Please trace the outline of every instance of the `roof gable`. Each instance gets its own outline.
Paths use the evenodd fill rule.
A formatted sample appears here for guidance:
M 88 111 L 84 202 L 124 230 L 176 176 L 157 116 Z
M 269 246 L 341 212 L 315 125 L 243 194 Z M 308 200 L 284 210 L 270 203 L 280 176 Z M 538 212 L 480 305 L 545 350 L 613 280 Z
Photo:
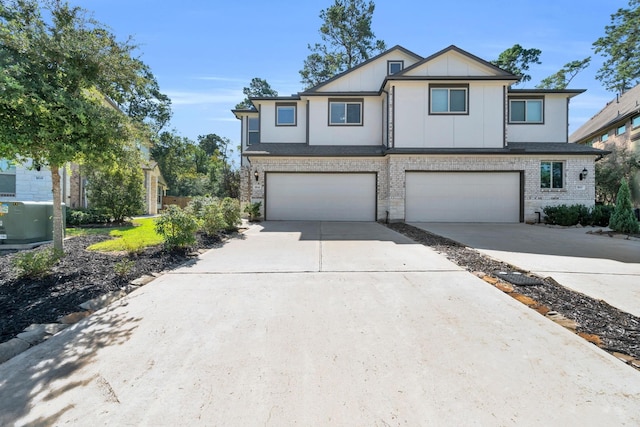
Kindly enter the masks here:
M 301 93 L 302 95 L 314 93 L 333 92 L 358 92 L 379 91 L 381 83 L 387 75 L 387 61 L 392 60 L 396 60 L 403 61 L 405 67 L 410 66 L 422 59 L 422 57 L 398 45 L 397 45 L 384 52 L 320 84 Z
M 506 80 L 520 80 L 518 77 L 502 69 L 453 45 L 452 45 L 416 63 L 410 67 L 406 68 L 395 76 L 402 77 L 440 77 L 453 76 L 502 77 Z
M 640 113 L 640 85 L 638 85 L 607 103 L 605 107 L 597 113 L 570 135 L 570 142 L 581 142 L 603 132 L 617 123 L 626 121 L 629 117 Z

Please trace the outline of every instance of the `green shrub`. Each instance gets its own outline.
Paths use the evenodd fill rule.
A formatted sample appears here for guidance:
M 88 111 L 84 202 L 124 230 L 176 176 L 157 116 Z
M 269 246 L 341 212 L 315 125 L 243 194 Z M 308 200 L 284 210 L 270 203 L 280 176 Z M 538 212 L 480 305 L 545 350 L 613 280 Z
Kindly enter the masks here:
M 608 226 L 613 209 L 613 206 L 609 205 L 595 205 L 591 212 L 591 225 L 597 226 L 604 227 Z
M 572 226 L 577 224 L 586 225 L 590 225 L 592 222 L 592 217 L 590 209 L 587 206 L 579 204 L 566 206 L 566 205 L 551 206 L 543 207 L 543 211 L 545 215 L 544 223 L 549 224 L 565 226 Z
M 14 267 L 17 271 L 19 277 L 37 278 L 46 275 L 55 264 L 62 258 L 63 254 L 61 250 L 51 248 L 49 249 L 19 253 L 15 258 L 13 262 Z
M 639 224 L 635 216 L 631 205 L 629 188 L 625 179 L 623 179 L 621 183 L 620 188 L 617 195 L 615 207 L 610 219 L 609 227 L 615 231 L 628 234 L 634 234 L 639 232 Z
M 133 260 L 129 260 L 125 259 L 125 260 L 120 261 L 114 265 L 114 271 L 118 276 L 123 277 L 127 276 L 132 269 L 134 267 L 135 263 Z
M 241 218 L 240 205 L 238 200 L 227 197 L 220 202 L 220 208 L 225 224 L 224 229 L 228 231 L 236 230 L 238 225 L 241 224 Z
M 79 226 L 91 224 L 104 224 L 110 222 L 111 218 L 106 212 L 100 209 L 92 208 L 90 209 L 66 209 L 66 222 L 67 226 Z
M 254 221 L 260 218 L 260 214 L 261 202 L 254 202 L 256 203 L 251 203 L 245 206 L 244 211 L 246 213 L 249 215 L 249 219 L 250 221 Z
M 170 249 L 185 248 L 192 246 L 196 240 L 195 235 L 199 227 L 198 221 L 194 215 L 187 210 L 184 210 L 177 206 L 171 205 L 164 214 L 160 216 L 156 222 L 156 232 L 162 236 L 166 247 Z
M 200 220 L 204 219 L 206 213 L 205 211 L 208 206 L 214 203 L 217 203 L 217 199 L 207 196 L 196 196 L 188 204 L 186 209 L 194 215 Z
M 203 211 L 203 215 L 201 223 L 201 228 L 204 233 L 211 236 L 215 235 L 226 228 L 226 224 L 222 210 L 220 204 L 216 203 L 211 203 L 205 207 Z

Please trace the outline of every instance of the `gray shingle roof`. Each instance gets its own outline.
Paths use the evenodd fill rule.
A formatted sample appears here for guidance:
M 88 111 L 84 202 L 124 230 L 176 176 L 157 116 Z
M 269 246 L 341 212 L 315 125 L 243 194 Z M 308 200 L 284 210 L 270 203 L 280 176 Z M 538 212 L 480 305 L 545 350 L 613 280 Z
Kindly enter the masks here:
M 601 133 L 606 129 L 613 127 L 616 123 L 625 121 L 631 116 L 640 113 L 640 85 L 638 85 L 609 102 L 606 106 L 584 124 L 571 134 L 569 140 L 573 142 L 583 141 Z
M 563 143 L 537 143 L 511 143 L 505 148 L 395 148 L 387 149 L 383 146 L 312 145 L 293 143 L 264 143 L 251 145 L 243 151 L 243 156 L 281 156 L 304 157 L 322 157 L 383 156 L 387 154 L 439 154 L 458 155 L 467 154 L 490 155 L 510 155 L 519 154 L 528 155 L 551 154 L 594 155 L 604 155 L 610 152 L 579 144 Z

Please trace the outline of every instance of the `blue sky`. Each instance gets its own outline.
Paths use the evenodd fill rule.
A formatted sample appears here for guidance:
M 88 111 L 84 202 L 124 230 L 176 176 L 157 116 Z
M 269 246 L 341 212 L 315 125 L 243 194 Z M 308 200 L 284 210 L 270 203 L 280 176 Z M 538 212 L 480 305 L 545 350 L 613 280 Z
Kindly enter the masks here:
M 108 25 L 122 41 L 131 35 L 140 46 L 139 55 L 151 67 L 163 91 L 173 100 L 173 117 L 171 125 L 181 135 L 194 139 L 199 135 L 214 133 L 230 139 L 235 147 L 239 143 L 240 125 L 230 111 L 243 98 L 242 89 L 254 77 L 265 78 L 280 95 L 289 95 L 302 90 L 299 73 L 308 52 L 307 44 L 319 42 L 320 11 L 333 4 L 333 0 L 273 0 L 269 1 L 249 0 L 233 1 L 205 0 L 160 1 L 156 0 L 71 0 L 71 3 L 92 11 L 96 19 Z M 619 8 L 628 6 L 627 0 L 558 0 L 554 1 L 510 0 L 459 0 L 455 1 L 377 0 L 372 26 L 377 38 L 384 40 L 389 48 L 398 44 L 422 56 L 428 56 L 452 44 L 486 60 L 495 59 L 505 49 L 517 43 L 524 47 L 542 49 L 541 64 L 530 69 L 532 80 L 518 87 L 533 87 L 543 78 L 557 71 L 567 62 L 592 56 L 592 65 L 572 81 L 570 88 L 588 91 L 572 99 L 570 109 L 570 132 L 576 129 L 616 95 L 606 91 L 594 77 L 603 60 L 592 52 L 592 43 L 604 33 L 604 27 L 610 23 L 610 15 Z

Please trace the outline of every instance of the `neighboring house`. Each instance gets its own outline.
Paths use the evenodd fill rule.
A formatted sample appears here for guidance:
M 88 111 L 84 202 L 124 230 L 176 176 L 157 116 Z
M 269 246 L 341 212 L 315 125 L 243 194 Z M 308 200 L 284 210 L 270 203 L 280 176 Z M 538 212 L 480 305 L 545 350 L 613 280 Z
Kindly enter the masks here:
M 574 132 L 570 137 L 570 142 L 591 146 L 603 149 L 609 149 L 613 148 L 624 149 L 631 153 L 640 151 L 640 85 L 638 85 L 607 103 L 605 107 Z M 634 191 L 633 197 L 635 205 L 640 207 L 640 171 L 634 177 L 631 186 Z
M 52 189 L 51 172 L 47 167 L 35 168 L 29 163 L 22 165 L 16 164 L 0 159 L 0 201 L 52 201 Z M 60 168 L 62 200 L 69 208 L 84 208 L 88 207 L 86 195 L 86 180 L 79 165 L 71 163 L 66 168 Z M 141 165 L 145 178 L 144 182 L 145 192 L 145 214 L 157 214 L 162 206 L 162 198 L 166 192 L 167 187 L 156 162 L 147 156 Z
M 476 222 L 511 222 L 536 221 L 544 206 L 562 204 L 595 204 L 594 161 L 607 152 L 592 147 L 568 143 L 568 100 L 584 90 L 510 89 L 519 78 L 455 46 L 449 47 L 426 58 L 397 46 L 313 88 L 288 97 L 252 98 L 253 109 L 232 110 L 242 124 L 242 202 L 261 202 L 266 220 L 322 220 Z

